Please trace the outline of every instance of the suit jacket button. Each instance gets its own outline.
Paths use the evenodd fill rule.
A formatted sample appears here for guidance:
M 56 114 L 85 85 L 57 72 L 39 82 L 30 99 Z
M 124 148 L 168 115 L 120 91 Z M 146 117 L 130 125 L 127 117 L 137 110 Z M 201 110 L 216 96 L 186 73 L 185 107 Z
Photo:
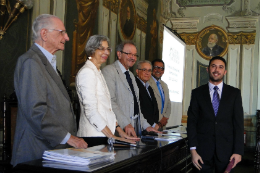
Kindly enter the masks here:
M 214 123 L 217 125 L 217 122 Z

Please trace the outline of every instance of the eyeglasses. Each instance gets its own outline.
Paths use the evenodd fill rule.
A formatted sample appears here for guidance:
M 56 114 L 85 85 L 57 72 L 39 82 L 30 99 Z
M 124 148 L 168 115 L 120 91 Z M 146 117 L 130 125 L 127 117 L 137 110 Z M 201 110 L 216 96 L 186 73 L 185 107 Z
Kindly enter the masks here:
M 123 53 L 127 55 L 128 56 L 134 57 L 138 58 L 139 56 L 135 54 L 129 53 L 128 53 L 121 51 L 121 53 Z
M 96 48 L 102 51 L 105 51 L 106 50 L 110 52 L 111 53 L 112 52 L 112 48 L 108 48 L 110 47 L 106 48 L 102 46 L 100 47 Z
M 49 29 L 47 30 L 52 30 L 60 32 L 60 34 L 64 35 L 67 34 L 66 30 L 62 30 L 54 29 Z
M 152 73 L 152 70 L 151 69 L 147 69 L 143 68 L 145 69 L 139 69 L 137 70 L 142 70 L 144 72 Z
M 159 70 L 159 69 L 163 71 L 164 71 L 164 67 L 154 66 L 153 67 L 154 69 Z

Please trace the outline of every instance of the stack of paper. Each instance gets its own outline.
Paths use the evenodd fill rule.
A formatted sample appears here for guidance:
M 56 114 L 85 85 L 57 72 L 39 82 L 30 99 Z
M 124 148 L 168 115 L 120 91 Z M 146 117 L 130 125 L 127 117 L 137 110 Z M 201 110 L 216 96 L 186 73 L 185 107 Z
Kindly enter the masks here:
M 96 164 L 102 162 L 106 162 L 115 160 L 114 159 L 115 153 L 105 152 L 98 151 L 94 151 L 87 149 L 81 149 L 70 148 L 66 149 L 61 149 L 45 151 L 43 155 L 43 159 L 46 160 L 64 163 L 69 164 L 83 165 Z

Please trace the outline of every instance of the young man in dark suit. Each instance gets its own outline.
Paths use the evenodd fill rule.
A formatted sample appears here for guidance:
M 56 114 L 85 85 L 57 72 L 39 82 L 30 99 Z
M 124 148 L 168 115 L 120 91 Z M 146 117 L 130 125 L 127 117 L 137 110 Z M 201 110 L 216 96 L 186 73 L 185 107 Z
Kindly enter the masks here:
M 149 84 L 148 82 L 151 77 L 152 70 L 152 66 L 150 61 L 144 60 L 138 62 L 136 72 L 137 73 L 136 80 L 137 85 L 139 89 L 139 96 L 141 111 L 144 117 L 152 127 L 154 127 L 157 131 L 159 128 L 159 121 L 158 123 L 159 117 L 159 112 L 157 103 L 153 90 Z
M 188 119 L 187 126 L 188 140 L 193 163 L 197 172 L 213 173 L 215 168 L 215 173 L 223 173 L 229 162 L 234 158 L 234 166 L 241 161 L 241 156 L 244 152 L 243 135 L 243 110 L 240 90 L 231 86 L 227 85 L 223 83 L 223 77 L 227 72 L 225 68 L 226 66 L 226 61 L 222 57 L 216 56 L 210 60 L 207 70 L 209 74 L 209 83 L 201 86 L 192 91 L 192 96 L 188 112 Z

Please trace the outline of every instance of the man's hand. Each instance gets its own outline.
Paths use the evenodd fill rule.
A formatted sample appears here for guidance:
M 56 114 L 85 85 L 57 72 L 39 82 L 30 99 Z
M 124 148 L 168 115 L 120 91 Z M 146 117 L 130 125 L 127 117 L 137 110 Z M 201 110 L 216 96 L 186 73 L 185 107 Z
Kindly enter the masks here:
M 202 168 L 202 167 L 199 163 L 200 160 L 200 163 L 204 164 L 202 159 L 198 153 L 197 154 L 196 149 L 191 149 L 190 151 L 191 153 L 193 165 L 199 170 L 203 169 Z
M 235 159 L 234 164 L 232 168 L 234 168 L 237 164 L 238 163 L 241 161 L 241 155 L 237 154 L 233 154 L 230 158 L 230 162 L 233 158 Z
M 160 127 L 157 123 L 154 128 L 156 130 L 158 130 Z
M 146 128 L 147 133 L 148 132 L 152 131 L 158 133 L 163 133 L 159 131 L 158 131 L 154 128 L 151 126 L 150 126 Z
M 83 148 L 84 149 L 88 147 L 88 145 L 84 140 L 84 139 L 76 137 L 76 136 L 71 135 L 71 136 L 67 142 L 68 144 L 76 148 Z
M 137 135 L 136 135 L 134 127 L 130 124 L 129 123 L 126 127 L 125 125 L 124 131 L 125 129 L 125 133 L 129 136 L 132 136 L 136 138 L 137 138 Z
M 164 126 L 167 124 L 169 118 L 163 117 L 160 121 L 161 125 Z

